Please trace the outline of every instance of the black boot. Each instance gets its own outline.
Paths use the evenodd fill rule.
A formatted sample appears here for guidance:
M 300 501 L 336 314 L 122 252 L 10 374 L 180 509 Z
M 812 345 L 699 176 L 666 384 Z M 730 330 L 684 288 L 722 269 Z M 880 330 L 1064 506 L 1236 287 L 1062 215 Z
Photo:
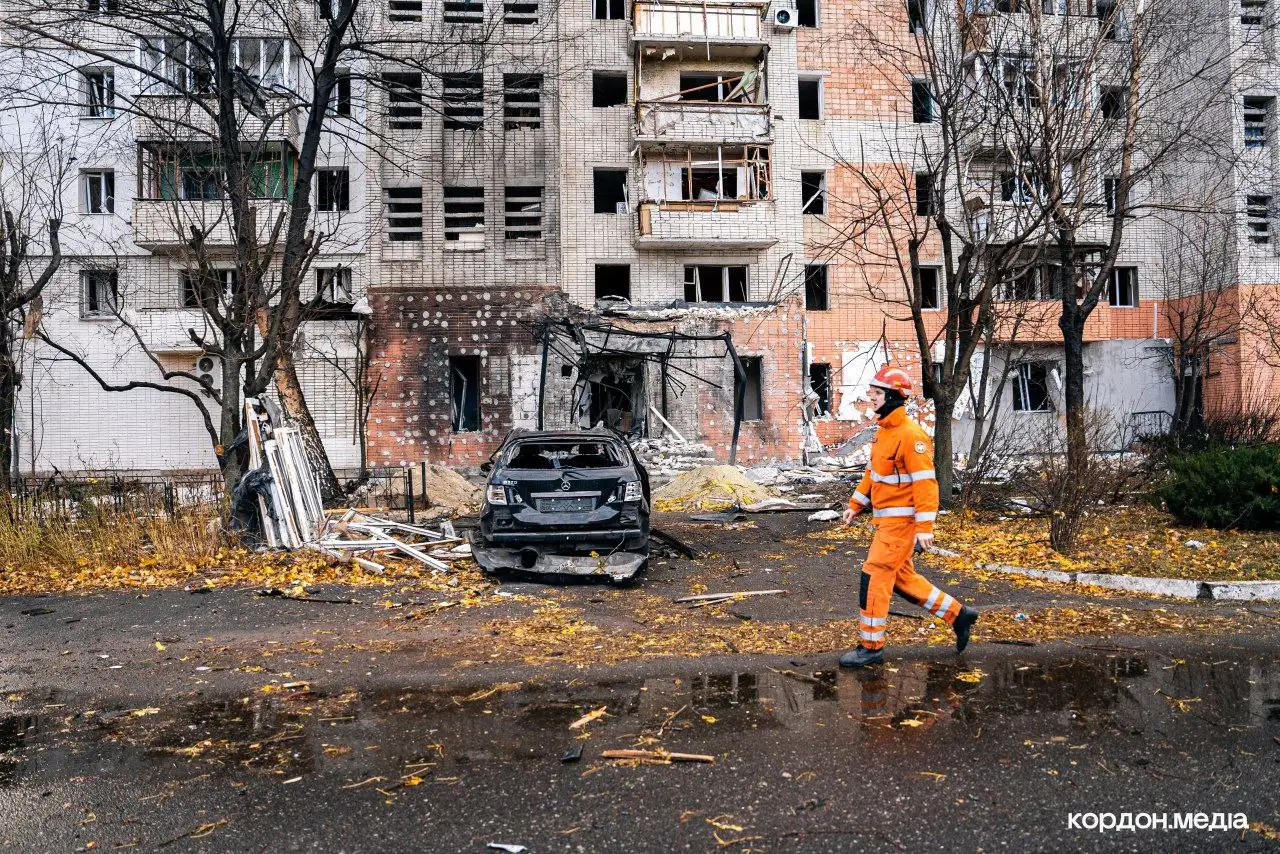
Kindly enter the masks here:
M 839 664 L 844 667 L 861 668 L 882 664 L 884 656 L 883 649 L 871 649 L 860 646 L 855 649 L 840 655 Z
M 969 643 L 971 630 L 979 615 L 976 610 L 967 606 L 963 605 L 952 626 L 956 635 L 956 649 L 958 653 L 963 652 Z

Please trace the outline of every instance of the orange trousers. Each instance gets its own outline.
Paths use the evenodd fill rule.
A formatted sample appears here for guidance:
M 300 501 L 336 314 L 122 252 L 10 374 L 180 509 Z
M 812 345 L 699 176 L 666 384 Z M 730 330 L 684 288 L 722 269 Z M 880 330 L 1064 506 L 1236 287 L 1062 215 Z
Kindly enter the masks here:
M 860 643 L 871 650 L 884 648 L 889 607 L 894 591 L 951 625 L 959 613 L 963 604 L 915 572 L 913 560 L 915 524 L 912 518 L 885 517 L 878 522 L 866 562 L 863 567 L 860 588 Z

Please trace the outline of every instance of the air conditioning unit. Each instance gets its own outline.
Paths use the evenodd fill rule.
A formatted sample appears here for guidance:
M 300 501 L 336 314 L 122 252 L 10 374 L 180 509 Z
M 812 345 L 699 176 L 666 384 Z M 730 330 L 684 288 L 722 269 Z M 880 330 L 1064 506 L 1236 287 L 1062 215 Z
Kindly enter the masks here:
M 207 385 L 204 390 L 207 394 L 209 388 L 219 389 L 221 380 L 220 359 L 216 356 L 205 353 L 197 357 L 193 366 L 193 371 L 200 380 Z
M 772 13 L 774 28 L 780 30 L 795 30 L 798 26 L 798 12 L 794 7 L 786 6 L 775 6 Z

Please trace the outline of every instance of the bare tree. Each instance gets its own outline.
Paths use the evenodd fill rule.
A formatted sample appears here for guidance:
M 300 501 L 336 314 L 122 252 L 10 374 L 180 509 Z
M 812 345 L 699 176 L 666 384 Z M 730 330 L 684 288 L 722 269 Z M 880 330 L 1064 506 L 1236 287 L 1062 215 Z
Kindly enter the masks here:
M 63 262 L 63 194 L 69 181 L 71 160 L 66 139 L 60 133 L 57 112 L 48 108 L 21 124 L 0 119 L 5 145 L 0 150 L 0 487 L 6 499 L 10 492 L 15 450 L 16 394 L 22 382 L 20 349 L 39 317 L 44 293 Z
M 117 380 L 85 353 L 47 333 L 42 339 L 47 346 L 81 366 L 104 390 L 154 389 L 184 396 L 199 409 L 229 487 L 242 475 L 237 454 L 230 452 L 241 429 L 241 400 L 275 389 L 283 409 L 297 422 L 327 498 L 341 491 L 299 380 L 295 341 L 304 322 L 328 316 L 334 283 L 323 279 L 310 286 L 320 256 L 357 252 L 366 235 L 341 223 L 347 188 L 326 187 L 321 170 L 329 160 L 413 161 L 412 141 L 395 129 L 421 126 L 423 114 L 457 109 L 457 78 L 482 74 L 487 63 L 500 62 L 513 47 L 555 36 L 545 25 L 506 33 L 499 17 L 424 27 L 421 4 L 363 4 L 358 0 L 228 2 L 224 0 L 142 0 L 126 3 L 18 0 L 7 13 L 4 29 L 24 67 L 14 84 L 19 101 L 31 80 L 62 82 L 66 104 L 98 100 L 132 121 L 135 135 L 124 144 L 137 153 L 139 197 L 134 216 L 135 243 L 178 259 L 183 269 L 182 306 L 196 318 L 184 331 L 191 346 L 217 359 L 219 376 L 172 365 L 153 347 L 124 290 L 108 306 L 131 343 L 155 368 L 152 378 Z M 114 75 L 109 84 L 85 71 L 99 64 L 110 65 Z

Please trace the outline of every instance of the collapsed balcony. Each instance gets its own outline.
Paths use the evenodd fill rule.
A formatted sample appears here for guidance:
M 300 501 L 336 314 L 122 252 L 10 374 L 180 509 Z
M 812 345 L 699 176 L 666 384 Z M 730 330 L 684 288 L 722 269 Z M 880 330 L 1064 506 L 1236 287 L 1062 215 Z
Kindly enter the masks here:
M 641 148 L 639 154 L 643 185 L 637 220 L 636 248 L 642 249 L 717 249 L 733 251 L 767 248 L 777 242 L 774 234 L 771 169 L 768 146 L 725 146 L 674 151 L 664 146 L 656 150 Z
M 739 145 L 769 143 L 772 137 L 771 111 L 767 101 L 767 90 L 762 60 L 759 67 L 734 73 L 681 73 L 680 91 L 654 98 L 637 98 L 635 136 L 638 142 Z

